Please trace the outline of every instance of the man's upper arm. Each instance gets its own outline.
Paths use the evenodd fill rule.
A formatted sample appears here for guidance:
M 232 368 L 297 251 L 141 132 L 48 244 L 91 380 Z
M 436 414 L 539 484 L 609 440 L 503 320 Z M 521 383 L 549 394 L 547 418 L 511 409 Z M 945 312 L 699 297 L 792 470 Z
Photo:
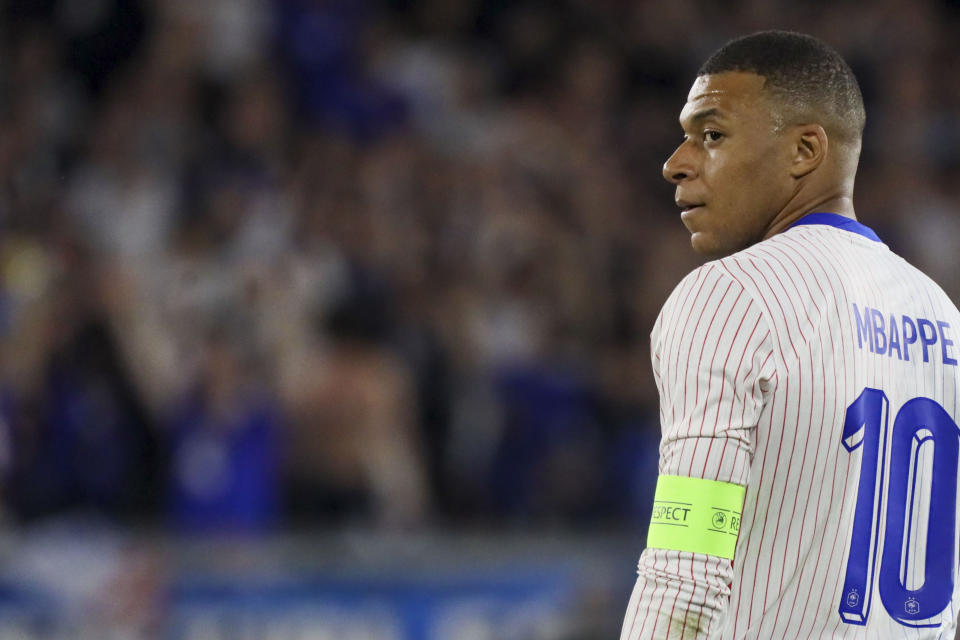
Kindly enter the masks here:
M 660 454 L 660 475 L 647 546 L 638 563 L 638 579 L 626 614 L 621 639 L 632 640 L 680 636 L 702 638 L 712 635 L 722 626 L 734 576 L 732 560 L 739 531 L 739 519 L 753 455 L 754 434 L 762 412 L 765 394 L 772 388 L 775 368 L 770 330 L 756 301 L 735 279 L 713 262 L 687 276 L 667 300 L 652 333 L 652 358 L 661 404 L 662 435 Z
M 743 286 L 721 268 L 711 262 L 690 274 L 677 288 L 665 304 L 652 335 L 653 364 L 659 393 L 662 431 L 660 475 L 691 477 L 741 485 L 747 485 L 753 452 L 754 431 L 763 408 L 765 392 L 771 388 L 776 372 L 772 335 L 761 306 Z

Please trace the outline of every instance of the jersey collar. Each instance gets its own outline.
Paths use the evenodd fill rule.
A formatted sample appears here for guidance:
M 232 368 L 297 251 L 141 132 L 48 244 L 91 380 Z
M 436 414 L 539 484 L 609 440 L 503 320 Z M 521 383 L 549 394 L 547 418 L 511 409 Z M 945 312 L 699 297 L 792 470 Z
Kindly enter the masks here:
M 807 214 L 792 224 L 789 228 L 802 225 L 829 225 L 847 231 L 858 234 L 871 240 L 877 242 L 882 242 L 875 232 L 870 228 L 853 219 L 833 213 L 819 212 Z

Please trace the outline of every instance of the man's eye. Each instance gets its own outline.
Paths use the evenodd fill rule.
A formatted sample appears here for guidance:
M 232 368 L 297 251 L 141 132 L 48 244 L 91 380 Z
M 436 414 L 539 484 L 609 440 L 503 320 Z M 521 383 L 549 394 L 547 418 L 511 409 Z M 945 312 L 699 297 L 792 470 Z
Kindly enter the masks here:
M 715 142 L 722 139 L 723 135 L 721 132 L 713 130 L 708 130 L 704 132 L 704 141 Z

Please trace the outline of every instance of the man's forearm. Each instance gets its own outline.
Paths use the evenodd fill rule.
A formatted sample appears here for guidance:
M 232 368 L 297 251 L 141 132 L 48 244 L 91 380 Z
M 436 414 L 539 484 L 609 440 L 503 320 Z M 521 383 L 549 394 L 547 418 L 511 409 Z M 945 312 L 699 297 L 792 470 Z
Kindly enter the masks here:
M 729 585 L 733 574 L 730 560 L 706 555 L 659 549 L 647 549 L 641 556 L 638 566 L 638 577 L 625 616 L 620 640 L 636 640 L 671 639 L 694 640 L 706 638 L 722 626 L 730 595 Z

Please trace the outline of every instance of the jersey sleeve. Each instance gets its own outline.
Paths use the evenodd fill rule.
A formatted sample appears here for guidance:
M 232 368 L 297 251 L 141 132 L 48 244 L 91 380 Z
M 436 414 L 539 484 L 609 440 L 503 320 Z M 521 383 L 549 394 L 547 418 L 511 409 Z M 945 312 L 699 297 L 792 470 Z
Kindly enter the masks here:
M 766 395 L 775 381 L 776 369 L 772 335 L 762 312 L 750 293 L 715 263 L 708 263 L 685 278 L 671 295 L 660 314 L 650 338 L 654 372 L 660 398 L 661 439 L 659 471 L 662 475 L 691 477 L 748 486 L 755 433 Z M 621 640 L 661 638 L 705 638 L 722 625 L 734 571 L 730 560 L 700 553 L 647 548 L 638 562 L 638 578 L 625 615 Z

